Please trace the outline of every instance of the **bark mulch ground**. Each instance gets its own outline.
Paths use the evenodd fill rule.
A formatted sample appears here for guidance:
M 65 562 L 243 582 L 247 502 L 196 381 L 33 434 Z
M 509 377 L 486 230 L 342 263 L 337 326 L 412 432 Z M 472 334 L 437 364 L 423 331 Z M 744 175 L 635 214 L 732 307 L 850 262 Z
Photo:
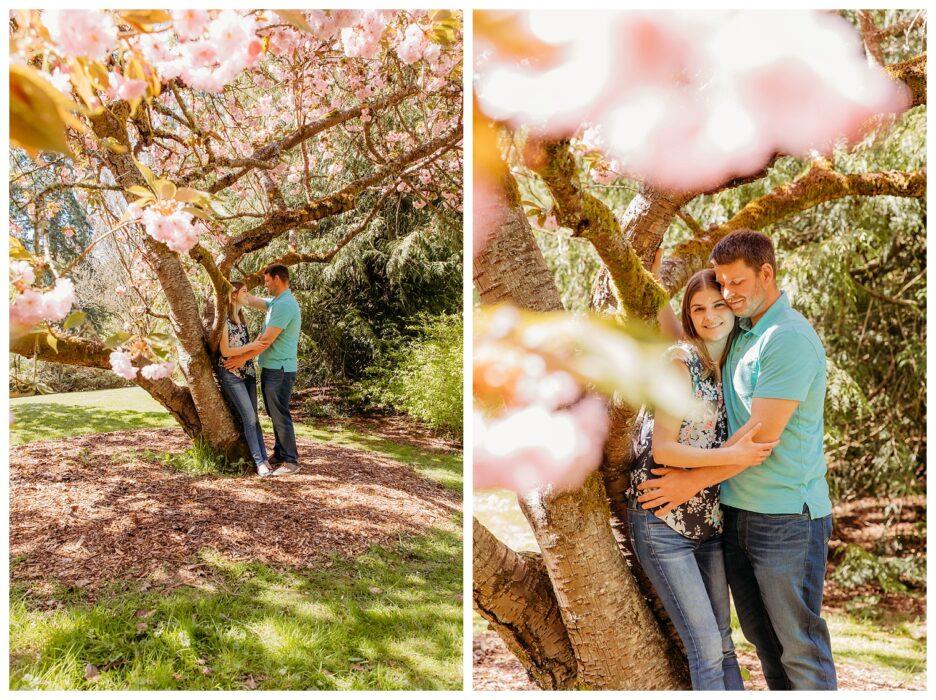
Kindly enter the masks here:
M 489 631 L 474 635 L 472 685 L 473 690 L 539 690 L 528 678 L 520 662 L 511 654 L 496 633 Z M 899 684 L 865 667 L 858 667 L 836 661 L 836 671 L 839 690 L 925 690 L 925 685 Z M 767 690 L 758 659 L 753 652 L 738 652 L 740 664 L 749 670 L 751 678 L 744 683 L 747 690 Z
M 351 557 L 376 544 L 386 544 L 433 527 L 452 529 L 452 515 L 461 509 L 458 495 L 419 475 L 405 465 L 373 453 L 299 439 L 302 470 L 297 474 L 273 478 L 196 476 L 179 473 L 144 456 L 145 449 L 179 453 L 191 445 L 182 431 L 174 428 L 98 434 L 19 446 L 11 452 L 10 548 L 13 581 L 59 585 L 84 589 L 91 598 L 102 585 L 124 580 L 144 581 L 144 587 L 198 585 L 207 567 L 197 561 L 200 550 L 215 550 L 226 560 L 262 562 L 277 567 L 305 567 L 325 563 L 333 553 Z

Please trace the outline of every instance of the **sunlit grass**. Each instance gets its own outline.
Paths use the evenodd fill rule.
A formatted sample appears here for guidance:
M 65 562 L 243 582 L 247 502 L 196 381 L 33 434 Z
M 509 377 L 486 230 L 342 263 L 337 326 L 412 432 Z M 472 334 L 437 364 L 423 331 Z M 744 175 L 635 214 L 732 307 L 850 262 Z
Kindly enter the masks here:
M 200 559 L 210 567 L 209 585 L 202 589 L 183 587 L 169 593 L 116 589 L 93 604 L 77 591 L 58 591 L 52 609 L 44 595 L 42 604 L 24 586 L 15 586 L 11 598 L 11 688 L 18 689 L 240 689 L 254 686 L 263 689 L 456 689 L 461 687 L 461 543 L 456 531 L 436 530 L 425 536 L 407 539 L 392 548 L 373 548 L 353 559 L 336 558 L 305 571 L 277 571 L 258 564 L 222 561 L 216 553 L 204 552 Z M 89 680 L 85 671 L 90 663 L 99 674 Z

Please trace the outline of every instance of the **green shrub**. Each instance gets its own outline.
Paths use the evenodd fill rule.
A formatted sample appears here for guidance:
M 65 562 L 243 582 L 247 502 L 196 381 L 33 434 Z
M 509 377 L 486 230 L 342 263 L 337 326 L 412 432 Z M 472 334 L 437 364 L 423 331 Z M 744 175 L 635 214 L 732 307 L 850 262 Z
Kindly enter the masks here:
M 191 475 L 198 475 L 213 474 L 223 476 L 240 476 L 250 471 L 250 465 L 243 459 L 232 462 L 223 455 L 217 452 L 204 441 L 201 437 L 197 437 L 190 448 L 180 453 L 159 453 L 147 450 L 143 454 L 148 458 L 153 459 L 172 469 Z
M 844 589 L 851 590 L 874 583 L 885 593 L 905 593 L 911 588 L 922 588 L 925 584 L 925 557 L 903 558 L 877 556 L 855 544 L 849 544 L 838 548 L 836 553 L 843 557 L 830 578 Z
M 445 314 L 433 317 L 423 316 L 412 330 L 416 333 L 414 338 L 385 352 L 367 371 L 364 379 L 359 384 L 360 394 L 371 405 L 399 410 L 449 434 L 461 436 L 463 422 L 462 351 L 462 318 L 456 314 Z

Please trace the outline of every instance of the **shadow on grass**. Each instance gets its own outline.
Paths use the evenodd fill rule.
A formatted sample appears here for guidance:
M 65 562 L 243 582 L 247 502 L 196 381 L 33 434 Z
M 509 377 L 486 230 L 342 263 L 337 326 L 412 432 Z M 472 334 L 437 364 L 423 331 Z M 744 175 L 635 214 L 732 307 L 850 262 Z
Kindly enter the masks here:
M 277 571 L 261 565 L 223 560 L 208 550 L 199 556 L 208 573 L 201 588 L 188 587 L 164 592 L 113 589 L 103 602 L 88 602 L 79 591 L 59 591 L 51 602 L 21 586 L 13 586 L 11 612 L 11 687 L 17 689 L 441 689 L 461 688 L 461 541 L 456 533 L 436 529 L 424 536 L 405 539 L 393 548 L 373 548 L 353 559 L 335 559 L 311 571 Z M 95 665 L 97 676 L 85 672 L 89 664 Z
M 12 407 L 14 422 L 11 426 L 11 444 L 22 444 L 42 440 L 51 440 L 77 435 L 149 428 L 163 428 L 177 425 L 169 413 L 158 412 L 115 411 L 85 406 L 73 406 L 51 403 L 23 404 Z
M 319 428 L 308 425 L 296 424 L 297 436 L 377 453 L 400 462 L 414 469 L 422 475 L 460 493 L 462 489 L 463 479 L 463 458 L 461 453 L 449 454 L 438 452 L 431 452 L 412 446 L 395 442 L 378 437 L 362 434 L 344 429 Z

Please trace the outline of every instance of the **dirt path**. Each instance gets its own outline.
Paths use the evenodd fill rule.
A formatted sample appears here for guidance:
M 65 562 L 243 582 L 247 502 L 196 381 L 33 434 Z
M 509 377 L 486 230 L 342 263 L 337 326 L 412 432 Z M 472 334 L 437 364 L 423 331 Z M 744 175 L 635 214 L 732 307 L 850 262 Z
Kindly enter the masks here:
M 523 667 L 508 650 L 496 633 L 489 631 L 474 635 L 472 685 L 473 690 L 537 690 L 536 686 L 530 682 Z M 839 690 L 925 690 L 925 685 L 901 684 L 875 673 L 872 669 L 836 661 L 836 668 Z M 757 657 L 753 652 L 738 652 L 740 664 L 749 670 L 751 677 L 745 684 L 747 690 L 767 690 Z
M 129 579 L 146 581 L 146 585 L 197 585 L 201 567 L 195 559 L 199 550 L 214 549 L 225 559 L 258 561 L 277 566 L 301 567 L 325 562 L 331 553 L 353 556 L 370 546 L 396 540 L 402 535 L 419 533 L 431 527 L 451 528 L 452 515 L 462 507 L 458 495 L 420 476 L 405 465 L 373 453 L 299 439 L 303 470 L 295 475 L 265 479 L 183 475 L 141 456 L 145 449 L 179 453 L 191 445 L 183 432 L 175 428 L 99 434 L 24 445 L 11 452 L 10 550 L 12 580 L 75 586 L 92 593 L 106 582 Z

